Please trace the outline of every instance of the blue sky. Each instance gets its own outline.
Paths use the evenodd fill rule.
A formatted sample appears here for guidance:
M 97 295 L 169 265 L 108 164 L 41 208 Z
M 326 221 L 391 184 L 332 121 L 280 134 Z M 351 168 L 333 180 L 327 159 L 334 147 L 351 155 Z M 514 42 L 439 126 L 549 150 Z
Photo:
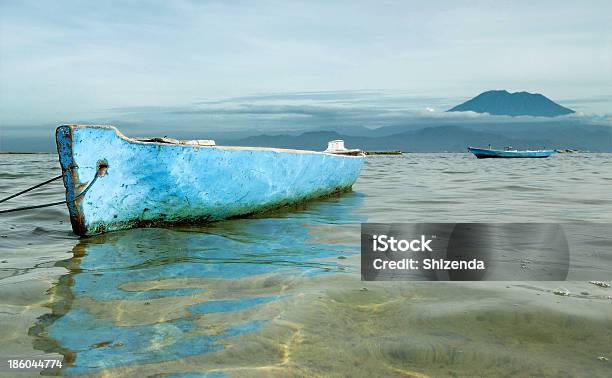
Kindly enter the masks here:
M 300 98 L 299 106 L 320 106 L 339 94 L 342 99 L 355 94 L 352 104 L 366 110 L 373 108 L 363 94 L 374 93 L 379 103 L 389 96 L 406 99 L 406 107 L 418 112 L 441 109 L 491 88 L 539 92 L 566 105 L 592 104 L 584 111 L 605 114 L 612 100 L 612 2 L 606 1 L 488 1 L 388 2 L 318 1 L 134 1 L 130 2 L 38 1 L 0 0 L 0 118 L 6 134 L 71 122 L 135 123 L 164 118 L 164 122 L 186 122 L 187 127 L 241 129 L 246 123 L 257 124 L 257 116 L 240 115 L 231 122 L 224 117 L 238 107 L 252 105 L 252 95 L 277 107 L 280 100 L 294 101 L 300 93 L 311 93 Z M 267 110 L 268 120 L 283 117 Z M 206 118 L 196 118 L 204 110 Z

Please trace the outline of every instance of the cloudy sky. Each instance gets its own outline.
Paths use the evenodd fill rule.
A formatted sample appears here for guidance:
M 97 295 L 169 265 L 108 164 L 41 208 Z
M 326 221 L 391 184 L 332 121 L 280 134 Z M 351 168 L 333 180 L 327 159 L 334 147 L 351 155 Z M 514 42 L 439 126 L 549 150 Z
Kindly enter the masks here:
M 302 116 L 335 96 L 359 98 L 358 104 L 368 110 L 368 94 L 393 95 L 395 107 L 401 107 L 398 99 L 414 100 L 418 111 L 455 104 L 488 89 L 524 90 L 542 93 L 564 105 L 605 104 L 588 110 L 603 113 L 612 101 L 612 1 L 439 1 L 435 2 L 417 1 L 301 1 L 117 1 L 22 1 L 0 0 L 0 120 L 5 130 L 28 130 L 71 122 L 135 122 L 156 119 L 161 112 L 165 122 L 182 121 L 186 115 L 208 114 L 201 121 L 202 128 L 223 126 L 222 117 L 210 112 L 221 107 L 221 116 L 236 109 L 244 115 L 243 108 L 262 100 L 300 100 Z M 273 108 L 256 112 L 275 116 Z

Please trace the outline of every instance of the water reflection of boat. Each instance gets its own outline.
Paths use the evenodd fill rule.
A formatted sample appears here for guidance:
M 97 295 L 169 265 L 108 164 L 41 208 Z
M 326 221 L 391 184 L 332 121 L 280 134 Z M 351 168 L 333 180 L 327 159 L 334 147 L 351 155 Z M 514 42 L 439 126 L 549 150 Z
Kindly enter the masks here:
M 216 146 L 213 141 L 182 141 L 165 138 L 139 139 L 127 138 L 112 126 L 84 126 L 70 125 L 57 128 L 56 137 L 73 231 L 79 235 L 91 235 L 111 231 L 151 225 L 206 222 L 249 214 L 351 189 L 363 166 L 364 154 L 358 150 L 347 150 L 339 140 L 324 152 L 252 147 Z
M 292 294 L 286 290 L 295 278 L 341 271 L 336 256 L 359 253 L 359 245 L 346 245 L 321 242 L 327 238 L 313 235 L 311 227 L 343 222 L 358 222 L 363 220 L 350 211 L 363 200 L 358 192 L 316 202 L 298 210 L 273 213 L 264 218 L 239 219 L 211 224 L 205 227 L 187 227 L 170 229 L 144 228 L 104 234 L 80 240 L 73 250 L 73 257 L 59 264 L 69 270 L 54 289 L 53 315 L 43 317 L 30 333 L 40 336 L 37 344 L 40 349 L 62 353 L 65 357 L 65 374 L 97 374 L 106 369 L 125 368 L 133 365 L 166 363 L 222 351 L 228 342 L 261 329 L 274 319 Z
M 477 158 L 481 159 L 486 158 L 546 158 L 550 156 L 554 151 L 550 150 L 522 150 L 512 149 L 511 147 L 507 147 L 503 150 L 485 149 L 472 147 L 468 147 L 468 151 L 474 154 Z

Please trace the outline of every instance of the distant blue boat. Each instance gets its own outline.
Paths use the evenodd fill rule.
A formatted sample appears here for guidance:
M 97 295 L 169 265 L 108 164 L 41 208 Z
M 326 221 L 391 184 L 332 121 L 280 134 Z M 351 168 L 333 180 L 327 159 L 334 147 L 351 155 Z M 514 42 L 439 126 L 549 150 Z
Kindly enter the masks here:
M 122 229 L 180 223 L 206 222 L 249 214 L 339 192 L 350 190 L 360 173 L 366 156 L 359 150 L 347 150 L 342 141 L 331 141 L 327 150 L 322 152 L 255 147 L 218 146 L 211 140 L 181 141 L 167 138 L 134 139 L 126 137 L 112 126 L 89 126 L 68 125 L 57 128 L 56 140 L 73 232 L 79 235 L 91 235 Z
M 477 158 L 481 159 L 486 158 L 547 158 L 555 151 L 551 150 L 520 150 L 512 149 L 509 147 L 503 150 L 485 149 L 470 147 L 468 147 L 468 151 L 474 154 Z

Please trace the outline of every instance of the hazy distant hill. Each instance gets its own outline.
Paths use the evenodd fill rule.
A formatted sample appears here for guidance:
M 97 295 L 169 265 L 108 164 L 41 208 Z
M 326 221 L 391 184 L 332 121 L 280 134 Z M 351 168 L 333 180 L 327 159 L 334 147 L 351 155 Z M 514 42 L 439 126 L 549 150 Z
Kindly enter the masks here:
M 523 116 L 521 115 L 533 116 L 552 117 L 574 113 L 574 110 L 562 106 L 554 102 L 541 94 L 534 94 L 526 92 L 520 92 L 510 93 L 505 90 L 492 90 L 483 93 L 449 110 L 449 112 L 472 111 L 479 113 L 488 113 L 492 115 Z
M 569 124 L 565 125 L 545 125 L 539 128 L 529 128 L 495 127 L 490 130 L 485 130 L 485 125 L 476 129 L 458 126 L 439 126 L 401 132 L 390 135 L 372 136 L 352 136 L 330 131 L 307 132 L 300 135 L 262 135 L 239 139 L 227 140 L 219 140 L 220 144 L 277 147 L 318 150 L 325 150 L 328 140 L 339 139 L 344 139 L 348 148 L 360 148 L 366 150 L 400 150 L 410 152 L 464 152 L 468 146 L 486 146 L 490 144 L 496 147 L 512 146 L 519 148 L 564 148 L 586 150 L 597 152 L 612 152 L 612 128 L 606 126 Z

